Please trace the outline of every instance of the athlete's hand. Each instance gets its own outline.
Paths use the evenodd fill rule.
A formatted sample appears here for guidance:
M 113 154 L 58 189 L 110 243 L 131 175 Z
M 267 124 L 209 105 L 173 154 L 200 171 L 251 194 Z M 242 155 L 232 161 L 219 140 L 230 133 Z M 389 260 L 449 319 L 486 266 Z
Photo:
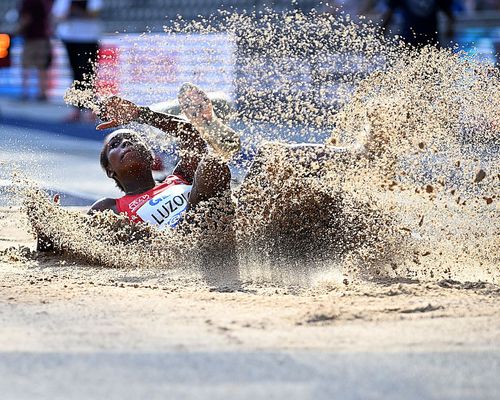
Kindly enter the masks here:
M 127 123 L 133 121 L 139 117 L 140 108 L 132 102 L 116 96 L 113 96 L 103 101 L 100 107 L 99 118 L 104 121 L 96 127 L 97 130 L 101 130 L 116 127 Z

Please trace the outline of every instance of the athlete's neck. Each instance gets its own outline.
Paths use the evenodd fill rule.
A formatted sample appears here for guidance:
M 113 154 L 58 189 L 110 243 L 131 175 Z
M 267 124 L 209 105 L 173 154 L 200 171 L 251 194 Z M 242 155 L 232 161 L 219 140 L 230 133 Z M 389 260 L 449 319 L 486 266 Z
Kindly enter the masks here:
M 124 182 L 120 181 L 125 191 L 126 195 L 133 195 L 142 193 L 148 191 L 156 186 L 156 182 L 155 182 L 151 173 L 139 178 L 135 177 L 129 181 L 125 180 Z

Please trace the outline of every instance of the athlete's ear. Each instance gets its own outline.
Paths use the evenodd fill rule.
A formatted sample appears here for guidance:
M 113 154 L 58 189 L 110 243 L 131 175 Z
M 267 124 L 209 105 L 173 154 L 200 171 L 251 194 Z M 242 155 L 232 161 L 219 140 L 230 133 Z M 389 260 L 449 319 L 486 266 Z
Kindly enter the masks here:
M 115 175 L 115 172 L 107 168 L 106 169 L 106 173 L 108 177 L 114 179 Z

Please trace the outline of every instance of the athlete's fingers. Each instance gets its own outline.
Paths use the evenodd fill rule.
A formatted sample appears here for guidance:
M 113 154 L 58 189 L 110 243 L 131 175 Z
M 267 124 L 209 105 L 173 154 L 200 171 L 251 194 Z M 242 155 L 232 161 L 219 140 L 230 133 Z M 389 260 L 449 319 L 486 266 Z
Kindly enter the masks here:
M 99 115 L 100 115 L 104 117 L 113 112 L 113 109 L 117 107 L 117 105 L 121 99 L 119 97 L 115 96 L 110 97 L 103 100 L 102 101 L 100 105 Z
M 120 123 L 119 122 L 115 120 L 111 120 L 111 121 L 104 122 L 99 124 L 96 126 L 96 130 L 103 130 L 116 127 L 120 125 Z
M 105 101 L 102 105 L 100 111 L 99 115 L 102 120 L 112 120 L 117 121 L 118 124 L 123 124 L 129 122 L 133 120 L 138 117 L 139 111 L 139 107 L 133 103 L 129 101 L 116 96 L 113 96 Z

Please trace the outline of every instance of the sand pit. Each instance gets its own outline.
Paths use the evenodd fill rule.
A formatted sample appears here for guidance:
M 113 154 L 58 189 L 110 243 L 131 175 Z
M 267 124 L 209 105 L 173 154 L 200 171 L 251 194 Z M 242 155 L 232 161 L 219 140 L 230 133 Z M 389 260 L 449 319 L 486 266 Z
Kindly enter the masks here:
M 29 253 L 36 246 L 33 238 L 28 234 L 18 210 L 3 208 L 0 215 L 2 226 L 0 238 L 1 255 L 0 346 L 2 352 L 112 351 L 155 352 L 171 350 L 296 350 L 315 349 L 329 351 L 464 351 L 496 349 L 500 346 L 500 286 L 491 283 L 442 280 L 432 282 L 404 279 L 385 279 L 345 284 L 335 279 L 305 286 L 244 282 L 238 291 L 229 292 L 209 285 L 200 274 L 178 270 L 105 268 L 94 266 L 57 256 Z M 4 251 L 13 246 L 19 250 Z
M 0 375 L 17 382 L 8 394 L 16 393 L 28 379 L 48 390 L 43 393 L 78 393 L 77 398 L 100 397 L 72 387 L 83 373 L 94 390 L 106 375 L 105 391 L 133 380 L 141 393 L 152 382 L 182 398 L 234 398 L 255 398 L 250 390 L 265 381 L 265 399 L 276 393 L 289 398 L 368 398 L 374 384 L 382 398 L 455 398 L 472 393 L 475 398 L 498 398 L 498 350 L 500 346 L 500 296 L 498 192 L 498 117 L 500 78 L 498 71 L 453 51 L 429 47 L 417 50 L 386 39 L 371 25 L 293 14 L 264 17 L 230 16 L 225 25 L 239 42 L 242 73 L 237 84 L 243 88 L 235 123 L 243 132 L 243 146 L 255 153 L 238 167 L 247 178 L 233 187 L 231 198 L 213 199 L 191 212 L 176 230 L 165 232 L 127 224 L 109 212 L 87 217 L 82 210 L 55 205 L 21 164 L 22 177 L 16 174 L 14 193 L 24 208 L 0 208 L 0 350 Z M 333 49 L 339 63 L 359 66 L 332 88 L 322 82 L 322 66 L 330 64 Z M 312 90 L 303 92 L 292 72 L 308 56 L 316 59 L 311 71 Z M 52 239 L 63 254 L 37 253 L 29 224 Z M 283 94 L 271 103 L 264 92 L 254 92 L 256 75 L 265 85 L 279 83 Z M 165 144 L 158 134 L 132 121 L 131 126 L 147 143 Z M 165 34 L 213 32 L 203 23 L 174 28 Z M 291 143 L 326 142 L 328 147 L 295 151 Z M 67 388 L 62 392 L 47 378 L 52 372 Z M 11 365 L 24 365 L 26 373 L 8 370 Z M 17 168 L 5 165 L 6 179 Z M 314 386 L 293 386 L 304 379 Z M 270 63 L 267 76 L 257 73 Z M 157 374 L 151 381 L 143 369 Z M 400 382 L 394 393 L 391 379 Z M 248 392 L 236 391 L 240 382 Z M 164 368 L 168 376 L 157 375 Z

